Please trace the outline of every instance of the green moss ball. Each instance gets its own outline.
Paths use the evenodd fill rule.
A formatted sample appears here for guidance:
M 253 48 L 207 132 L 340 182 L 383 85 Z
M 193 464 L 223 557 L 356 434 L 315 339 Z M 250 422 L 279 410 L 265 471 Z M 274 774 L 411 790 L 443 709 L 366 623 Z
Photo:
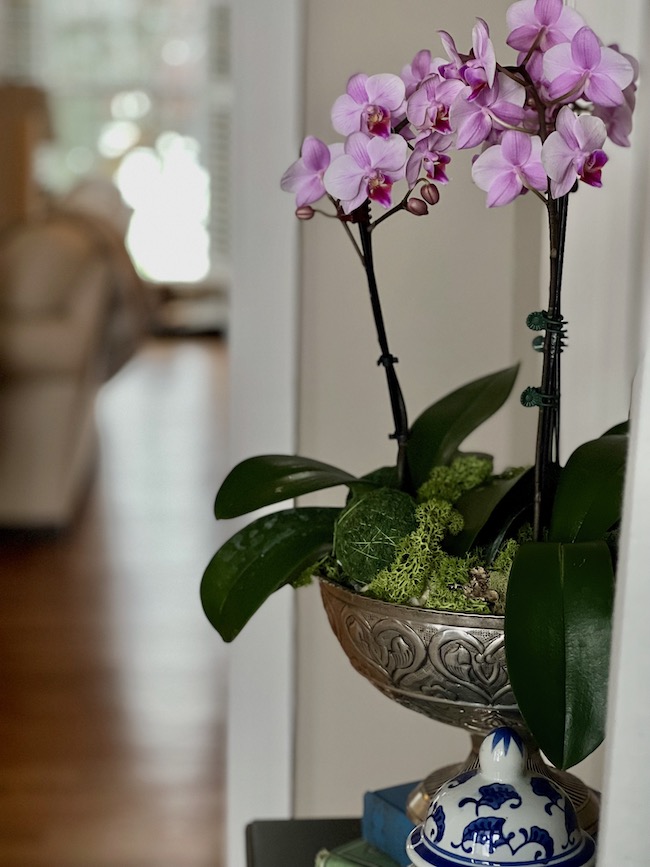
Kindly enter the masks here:
M 345 572 L 355 583 L 366 584 L 371 582 L 378 573 L 393 563 L 399 542 L 416 528 L 416 503 L 409 495 L 391 488 L 378 488 L 353 500 L 341 514 L 336 524 L 334 541 L 335 553 Z

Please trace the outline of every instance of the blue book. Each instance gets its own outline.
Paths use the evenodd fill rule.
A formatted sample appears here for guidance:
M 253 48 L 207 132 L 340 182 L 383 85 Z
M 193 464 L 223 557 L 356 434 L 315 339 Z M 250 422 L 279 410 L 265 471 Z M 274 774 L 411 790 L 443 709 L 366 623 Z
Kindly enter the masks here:
M 380 851 L 391 857 L 400 867 L 409 867 L 410 863 L 405 850 L 406 840 L 414 825 L 406 814 L 406 805 L 408 796 L 419 783 L 412 782 L 365 793 L 364 798 L 364 806 L 361 826 L 363 839 Z

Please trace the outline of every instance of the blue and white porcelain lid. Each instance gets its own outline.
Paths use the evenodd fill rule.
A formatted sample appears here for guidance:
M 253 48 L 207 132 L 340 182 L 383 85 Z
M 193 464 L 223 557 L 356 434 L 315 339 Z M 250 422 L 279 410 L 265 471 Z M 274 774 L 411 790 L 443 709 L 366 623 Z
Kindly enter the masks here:
M 517 732 L 507 728 L 498 728 L 484 740 L 479 753 L 480 769 L 462 773 L 444 785 L 431 802 L 425 822 L 414 829 L 407 843 L 407 852 L 414 867 L 472 867 L 477 864 L 496 867 L 592 867 L 595 863 L 595 847 L 592 838 L 579 828 L 574 808 L 566 794 L 548 778 L 527 773 L 525 747 Z

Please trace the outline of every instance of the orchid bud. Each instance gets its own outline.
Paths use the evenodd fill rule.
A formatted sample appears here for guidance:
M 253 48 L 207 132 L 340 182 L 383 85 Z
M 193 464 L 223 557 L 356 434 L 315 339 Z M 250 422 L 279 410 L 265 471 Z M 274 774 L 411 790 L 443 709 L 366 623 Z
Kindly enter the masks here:
M 295 214 L 296 217 L 301 220 L 308 220 L 312 219 L 315 214 L 314 210 L 310 205 L 306 205 L 300 207 L 296 209 Z
M 433 206 L 438 203 L 440 196 L 438 188 L 433 184 L 426 184 L 421 187 L 420 192 L 423 198 L 429 205 Z
M 406 209 L 411 213 L 417 216 L 422 216 L 428 214 L 428 208 L 425 202 L 418 198 L 410 198 L 406 205 Z

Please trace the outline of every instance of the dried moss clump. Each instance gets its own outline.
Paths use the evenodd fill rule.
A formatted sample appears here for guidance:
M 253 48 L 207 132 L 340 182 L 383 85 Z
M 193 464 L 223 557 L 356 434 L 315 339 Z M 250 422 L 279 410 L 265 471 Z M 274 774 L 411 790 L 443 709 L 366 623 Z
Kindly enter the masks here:
M 396 556 L 389 566 L 381 570 L 367 588 L 367 593 L 373 597 L 396 603 L 412 603 L 425 593 L 430 576 L 442 551 L 441 542 L 447 533 L 455 534 L 462 529 L 462 517 L 453 507 L 451 503 L 441 500 L 432 500 L 417 507 L 416 514 L 417 528 L 407 536 L 401 540 Z
M 464 455 L 457 458 L 448 466 L 439 466 L 433 467 L 427 480 L 418 490 L 418 501 L 423 502 L 434 499 L 445 500 L 454 503 L 466 492 L 486 482 L 492 473 L 493 463 L 491 458 L 474 455 Z
M 448 501 L 435 499 L 419 505 L 416 513 L 418 528 L 403 540 L 397 556 L 390 566 L 382 570 L 366 589 L 367 594 L 376 598 L 399 604 L 411 604 L 444 610 L 455 611 L 490 612 L 490 607 L 485 599 L 475 598 L 464 591 L 470 580 L 470 572 L 479 562 L 479 556 L 455 557 L 446 553 L 441 544 L 446 535 L 458 533 L 463 525 L 462 517 Z

